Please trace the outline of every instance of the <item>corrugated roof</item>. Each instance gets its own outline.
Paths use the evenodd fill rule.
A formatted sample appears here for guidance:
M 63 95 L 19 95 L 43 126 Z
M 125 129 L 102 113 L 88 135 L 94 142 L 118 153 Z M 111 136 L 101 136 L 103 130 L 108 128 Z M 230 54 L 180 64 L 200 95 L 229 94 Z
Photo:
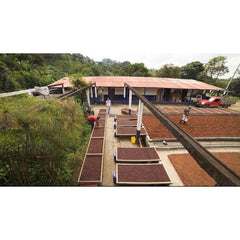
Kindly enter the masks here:
M 47 86 L 51 86 L 57 84 L 63 84 L 64 88 L 71 87 L 73 87 L 73 85 L 70 79 L 70 77 L 66 77 L 62 78 L 53 83 L 52 83 Z M 55 86 L 58 87 L 62 87 L 60 86 Z
M 95 76 L 93 77 L 83 77 L 83 81 L 84 80 L 88 83 L 92 82 L 93 83 L 95 82 L 97 87 L 123 87 L 125 82 L 126 83 L 128 84 L 132 87 L 143 88 L 160 88 L 181 89 L 189 89 L 212 90 L 225 90 L 223 89 L 215 86 L 199 81 L 191 79 L 185 79 L 167 78 L 145 77 L 128 77 L 122 76 L 118 77 L 106 76 Z M 64 87 L 69 87 L 73 86 L 69 77 L 65 77 L 51 84 L 52 85 L 58 83 L 64 83 Z

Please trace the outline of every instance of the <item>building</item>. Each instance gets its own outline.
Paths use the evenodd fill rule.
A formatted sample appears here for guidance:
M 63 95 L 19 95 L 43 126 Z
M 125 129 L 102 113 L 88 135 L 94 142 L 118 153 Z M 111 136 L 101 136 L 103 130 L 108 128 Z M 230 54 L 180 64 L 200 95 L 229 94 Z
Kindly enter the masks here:
M 84 77 L 82 79 L 88 83 L 95 83 L 95 87 L 90 88 L 90 99 L 92 104 L 98 103 L 100 104 L 105 102 L 108 97 L 110 98 L 113 103 L 128 103 L 129 89 L 123 86 L 125 82 L 132 87 L 136 88 L 138 92 L 149 100 L 153 103 L 170 103 L 175 104 L 182 103 L 187 96 L 191 102 L 191 98 L 198 94 L 202 94 L 206 91 L 224 91 L 224 89 L 199 81 L 191 79 L 160 78 L 152 77 L 132 77 L 122 76 L 118 77 L 104 76 L 95 76 L 93 77 Z M 65 77 L 49 85 L 63 84 L 64 88 L 68 88 L 73 86 L 69 77 Z M 138 101 L 137 97 L 133 94 L 132 99 L 133 103 L 139 102 Z

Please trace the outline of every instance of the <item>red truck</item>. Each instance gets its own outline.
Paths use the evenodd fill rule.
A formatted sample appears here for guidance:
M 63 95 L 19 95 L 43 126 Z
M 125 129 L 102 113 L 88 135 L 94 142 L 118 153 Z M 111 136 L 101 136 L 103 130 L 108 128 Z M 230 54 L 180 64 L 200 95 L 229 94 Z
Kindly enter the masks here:
M 237 99 L 226 97 L 210 97 L 207 99 L 201 99 L 197 100 L 196 105 L 196 106 L 203 107 L 217 107 L 221 106 L 222 107 L 226 107 L 226 108 L 233 104 L 235 104 L 237 101 Z

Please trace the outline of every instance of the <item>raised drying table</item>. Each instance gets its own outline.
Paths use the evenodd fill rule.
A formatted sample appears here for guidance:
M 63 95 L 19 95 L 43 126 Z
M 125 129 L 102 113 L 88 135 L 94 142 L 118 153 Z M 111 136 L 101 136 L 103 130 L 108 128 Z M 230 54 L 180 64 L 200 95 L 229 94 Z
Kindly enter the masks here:
M 117 127 L 116 129 L 115 136 L 135 136 L 136 134 L 136 127 Z M 146 136 L 146 132 L 144 128 L 141 128 L 140 135 L 141 136 Z
M 81 184 L 87 184 L 91 183 L 100 184 L 102 181 L 102 176 L 103 160 L 103 156 L 102 154 L 100 155 L 86 155 L 83 163 L 83 167 L 81 169 L 78 181 Z
M 98 113 L 102 115 L 102 120 L 100 117 L 99 124 L 101 126 L 94 126 L 89 142 L 88 146 L 82 166 L 80 172 L 78 180 L 81 186 L 96 186 L 101 184 L 102 183 L 103 161 L 104 141 L 105 129 L 105 120 L 104 116 L 106 116 L 106 110 L 104 109 L 100 109 Z
M 132 114 L 130 115 L 116 115 L 114 119 L 114 121 L 119 120 L 137 120 L 137 118 L 138 118 L 136 114 Z
M 97 127 L 95 126 L 93 130 L 92 137 L 93 138 L 103 138 L 105 133 L 105 128 L 103 127 Z
M 135 120 L 117 120 L 116 126 L 119 127 L 136 127 L 137 125 L 137 121 Z
M 160 160 L 159 156 L 155 148 L 148 147 L 140 148 L 128 148 L 118 147 L 116 153 L 116 161 L 119 162 L 126 162 L 124 163 L 131 162 L 137 163 L 150 162 L 159 162 Z
M 151 164 L 117 164 L 116 167 L 116 184 L 123 185 L 167 185 L 171 184 L 170 178 L 168 176 L 163 165 L 158 163 L 153 163 Z

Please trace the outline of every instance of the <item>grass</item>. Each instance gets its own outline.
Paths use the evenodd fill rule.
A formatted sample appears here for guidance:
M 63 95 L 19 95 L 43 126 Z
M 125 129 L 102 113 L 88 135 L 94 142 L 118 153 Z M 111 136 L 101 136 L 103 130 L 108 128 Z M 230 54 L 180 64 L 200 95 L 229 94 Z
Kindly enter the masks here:
M 0 165 L 0 185 L 7 185 L 46 186 L 57 185 L 64 186 L 77 184 L 77 172 L 84 158 L 86 149 L 90 134 L 90 130 L 80 105 L 69 99 L 65 101 L 53 100 L 48 100 L 44 101 L 29 97 L 8 98 L 0 99 L 0 156 L 1 160 Z

